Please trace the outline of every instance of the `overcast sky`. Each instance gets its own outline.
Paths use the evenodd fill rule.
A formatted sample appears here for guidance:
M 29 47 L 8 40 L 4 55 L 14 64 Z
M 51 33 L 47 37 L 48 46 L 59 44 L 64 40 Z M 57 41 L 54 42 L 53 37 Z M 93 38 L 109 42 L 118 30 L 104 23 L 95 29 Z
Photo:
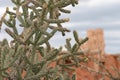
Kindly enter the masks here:
M 63 38 L 60 33 L 57 33 L 54 38 L 51 39 L 51 45 L 52 43 L 55 47 L 64 46 L 65 42 L 65 38 L 73 37 L 72 35 L 72 31 L 75 30 L 77 30 L 79 34 L 80 37 L 85 37 L 86 35 L 86 31 L 89 29 L 102 28 L 104 31 L 105 42 L 106 46 L 105 51 L 108 53 L 120 53 L 120 0 L 79 0 L 79 4 L 75 7 L 74 8 L 70 6 L 66 8 L 69 9 L 73 12 L 72 13 L 68 15 L 64 15 L 61 17 L 68 17 L 70 18 L 70 22 L 63 24 L 66 27 L 71 30 L 71 33 L 68 34 Z M 0 0 L 0 18 L 1 16 L 5 10 L 5 7 L 12 7 L 12 4 L 10 0 Z M 2 30 L 0 34 L 0 40 L 2 40 L 3 38 L 12 39 L 3 31 L 5 30 Z M 3 29 L 5 25 L 4 24 L 2 29 Z M 73 40 L 72 42 L 74 42 Z

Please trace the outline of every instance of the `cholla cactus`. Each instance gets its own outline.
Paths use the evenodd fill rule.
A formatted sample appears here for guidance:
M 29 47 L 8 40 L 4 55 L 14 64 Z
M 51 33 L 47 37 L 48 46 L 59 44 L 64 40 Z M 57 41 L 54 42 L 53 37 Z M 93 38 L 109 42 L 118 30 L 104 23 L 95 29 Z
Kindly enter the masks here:
M 76 43 L 72 46 L 70 42 L 70 39 L 66 39 L 66 43 L 65 48 L 66 46 L 67 51 L 63 52 L 61 46 L 59 49 L 53 48 L 51 46 L 49 42 L 50 38 L 53 37 L 56 32 L 61 32 L 64 37 L 65 33 L 65 32 L 69 32 L 69 30 L 63 27 L 61 23 L 69 22 L 69 18 L 60 19 L 61 12 L 62 13 L 68 13 L 72 12 L 63 8 L 69 5 L 76 6 L 74 5 L 78 4 L 78 0 L 11 0 L 15 5 L 14 9 L 13 7 L 14 12 L 10 11 L 9 8 L 6 8 L 6 12 L 5 13 L 1 19 L 0 24 L 3 22 L 9 27 L 4 30 L 14 39 L 9 44 L 7 40 L 5 38 L 4 40 L 0 42 L 0 52 L 1 56 L 0 57 L 1 61 L 0 66 L 0 71 L 1 75 L 0 76 L 1 80 L 52 80 L 75 80 L 75 74 L 73 74 L 70 78 L 68 70 L 73 71 L 75 67 L 79 67 L 79 62 L 84 61 L 84 57 L 80 57 L 78 56 L 82 54 L 85 53 L 78 49 L 88 38 L 86 38 L 81 41 L 80 41 L 76 31 L 73 32 L 75 39 Z M 22 27 L 22 29 L 23 29 L 21 33 L 19 32 L 18 27 Z M 8 14 L 9 18 L 10 19 L 5 19 L 6 14 L 7 16 Z M 65 60 L 69 60 L 70 62 L 68 65 Z M 17 20 L 18 22 L 19 25 L 15 25 Z M 51 25 L 56 23 L 56 26 Z M 54 64 L 51 67 L 50 64 Z M 42 46 L 45 45 L 47 46 Z

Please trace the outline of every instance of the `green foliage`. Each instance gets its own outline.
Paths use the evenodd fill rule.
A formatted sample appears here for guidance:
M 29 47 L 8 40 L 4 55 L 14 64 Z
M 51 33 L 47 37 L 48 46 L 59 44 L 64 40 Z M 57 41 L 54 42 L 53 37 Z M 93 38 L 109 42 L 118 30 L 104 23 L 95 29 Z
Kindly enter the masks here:
M 64 52 L 61 47 L 58 49 L 51 47 L 49 40 L 54 36 L 56 32 L 61 32 L 64 37 L 65 33 L 65 32 L 69 32 L 69 30 L 63 27 L 62 23 L 68 22 L 70 20 L 68 18 L 62 19 L 60 19 L 61 13 L 69 13 L 72 11 L 64 9 L 66 7 L 70 5 L 74 6 L 78 4 L 78 0 L 11 0 L 15 5 L 16 6 L 12 9 L 14 10 L 13 12 L 8 9 L 10 8 L 6 8 L 6 11 L 1 19 L 0 24 L 1 25 L 3 21 L 5 25 L 6 24 L 8 28 L 4 29 L 13 39 L 9 44 L 7 40 L 6 39 L 0 42 L 0 58 L 1 62 L 0 65 L 0 69 L 1 77 L 0 75 L 1 80 L 4 78 L 8 80 L 75 80 L 76 78 L 75 74 L 73 74 L 70 78 L 70 75 L 68 71 L 75 71 L 74 68 L 79 66 L 79 61 L 80 63 L 82 59 L 78 56 L 83 55 L 84 52 L 80 51 L 79 49 L 81 45 L 82 44 L 88 40 L 88 38 L 83 39 L 83 41 L 80 41 L 78 35 L 76 31 L 73 32 L 75 39 L 76 43 L 72 46 L 70 42 L 71 39 L 66 39 L 66 44 L 65 46 L 67 50 Z M 21 33 L 20 34 L 17 27 L 22 27 L 23 29 Z M 5 19 L 6 14 L 7 16 L 8 14 L 9 18 L 10 19 Z M 51 66 L 50 68 L 50 64 L 53 64 L 54 61 L 55 63 L 52 68 Z M 16 21 L 19 21 L 19 26 L 17 24 L 16 26 Z M 26 74 L 22 77 L 23 72 L 23 70 Z M 65 61 L 68 60 L 72 62 L 68 63 Z M 53 26 L 52 24 L 56 24 L 58 26 Z M 42 46 L 45 45 L 47 46 Z

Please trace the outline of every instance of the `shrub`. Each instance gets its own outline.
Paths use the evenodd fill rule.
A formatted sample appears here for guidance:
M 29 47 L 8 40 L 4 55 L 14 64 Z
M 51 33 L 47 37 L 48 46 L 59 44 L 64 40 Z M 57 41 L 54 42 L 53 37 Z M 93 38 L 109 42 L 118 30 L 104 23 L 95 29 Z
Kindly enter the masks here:
M 1 26 L 3 22 L 7 27 L 5 30 L 12 38 L 13 40 L 8 42 L 6 38 L 4 40 L 0 42 L 0 52 L 1 56 L 0 57 L 1 61 L 0 66 L 0 71 L 1 75 L 0 76 L 0 80 L 51 80 L 75 80 L 74 67 L 79 67 L 79 62 L 84 62 L 84 56 L 84 52 L 79 49 L 82 44 L 89 39 L 87 38 L 86 38 L 81 41 L 79 39 L 78 35 L 76 31 L 73 31 L 73 33 L 76 43 L 72 46 L 70 42 L 71 39 L 66 39 L 66 44 L 65 46 L 67 50 L 65 51 L 62 50 L 62 47 L 58 48 L 58 49 L 51 46 L 49 42 L 50 39 L 54 36 L 56 32 L 61 32 L 63 36 L 65 36 L 65 32 L 69 32 L 69 30 L 68 29 L 63 27 L 61 23 L 69 22 L 69 18 L 60 19 L 61 13 L 69 13 L 72 11 L 64 9 L 67 6 L 71 5 L 74 7 L 77 3 L 78 5 L 78 0 L 11 0 L 13 4 L 14 3 L 15 7 L 12 7 L 14 11 L 10 11 L 8 7 L 7 6 L 6 11 L 4 14 L 1 19 L 0 24 Z M 23 31 L 19 31 L 18 27 L 21 27 Z M 6 18 L 7 15 L 10 18 Z M 57 26 L 55 26 L 51 24 L 55 24 Z M 83 57 L 78 57 L 82 55 L 83 55 Z M 72 72 L 72 73 L 69 72 L 73 71 Z

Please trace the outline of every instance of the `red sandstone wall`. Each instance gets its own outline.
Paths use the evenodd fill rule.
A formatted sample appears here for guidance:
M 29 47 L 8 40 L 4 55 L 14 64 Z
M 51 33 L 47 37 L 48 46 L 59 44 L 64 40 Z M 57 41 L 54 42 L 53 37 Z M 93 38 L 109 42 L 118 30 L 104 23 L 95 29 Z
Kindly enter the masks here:
M 92 59 L 89 59 L 88 63 L 87 64 L 83 64 L 86 66 L 96 71 L 105 73 L 107 71 L 103 68 L 105 68 L 115 77 L 116 77 L 120 76 L 120 75 L 116 75 L 118 74 L 117 71 L 114 70 L 115 67 L 120 73 L 120 59 L 118 55 L 109 55 L 105 54 L 104 47 L 105 49 L 104 37 L 104 33 L 102 29 L 91 29 L 87 31 L 87 36 L 89 39 L 82 47 L 82 49 L 85 49 L 89 50 L 89 54 L 87 53 L 86 55 Z M 77 80 L 99 80 L 104 76 L 101 76 L 101 75 L 94 72 L 88 72 L 88 70 L 79 68 L 76 69 L 77 76 Z M 104 66 L 102 67 L 98 64 L 100 63 L 102 63 L 100 62 L 104 63 Z M 104 80 L 109 80 L 111 79 L 107 77 L 103 77 L 106 79 Z M 97 60 L 94 59 L 96 58 Z
M 106 67 L 106 68 L 111 74 L 112 75 L 115 77 L 120 77 L 117 72 L 117 71 L 120 72 L 120 60 L 118 60 L 120 56 L 120 55 L 105 55 L 105 59 L 106 57 L 105 62 L 105 63 L 104 67 Z M 100 80 L 103 76 L 102 75 L 98 74 L 95 72 L 89 71 L 83 68 L 76 68 L 77 78 L 77 80 Z M 87 64 L 86 62 L 84 65 L 94 70 L 95 70 L 94 67 L 94 62 L 90 59 Z M 103 78 L 106 80 L 110 80 L 110 78 L 106 76 Z M 106 69 L 105 71 L 104 69 L 102 66 L 101 68 L 103 68 L 103 70 L 100 72 L 106 73 Z M 116 72 L 114 69 L 115 67 L 117 70 Z M 89 55 L 89 57 L 91 56 L 93 55 Z

